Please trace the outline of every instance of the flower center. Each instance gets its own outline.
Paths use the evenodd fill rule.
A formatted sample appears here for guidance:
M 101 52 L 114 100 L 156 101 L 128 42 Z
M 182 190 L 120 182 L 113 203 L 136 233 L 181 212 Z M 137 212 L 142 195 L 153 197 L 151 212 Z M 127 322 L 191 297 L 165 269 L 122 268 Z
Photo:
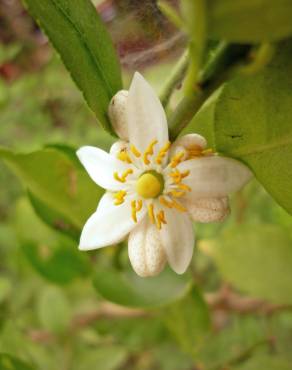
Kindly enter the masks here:
M 155 198 L 162 193 L 164 186 L 164 181 L 162 175 L 155 171 L 147 171 L 140 176 L 136 183 L 136 190 L 138 194 L 142 197 L 147 199 L 150 198 Z

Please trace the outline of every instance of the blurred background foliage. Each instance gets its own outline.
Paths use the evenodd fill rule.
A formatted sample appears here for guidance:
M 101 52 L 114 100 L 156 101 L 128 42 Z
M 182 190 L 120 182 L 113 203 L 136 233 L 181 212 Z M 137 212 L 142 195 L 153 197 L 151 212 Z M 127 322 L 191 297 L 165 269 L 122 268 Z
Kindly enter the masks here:
M 77 241 L 82 223 L 87 216 L 76 208 L 77 215 L 70 217 L 70 204 L 64 202 L 61 214 L 52 214 L 43 199 L 50 194 L 50 185 L 42 182 L 45 191 L 37 193 L 29 182 L 29 193 L 6 167 L 0 162 L 0 370 L 39 370 L 84 370 L 92 369 L 109 370 L 292 370 L 292 218 L 278 206 L 255 180 L 232 198 L 232 216 L 222 224 L 196 225 L 197 246 L 189 273 L 182 277 L 177 277 L 168 270 L 159 277 L 144 280 L 135 276 L 128 265 L 126 247 L 122 245 L 95 252 L 81 253 L 77 250 Z M 47 146 L 52 157 L 70 167 L 73 149 L 85 144 L 95 145 L 108 149 L 113 141 L 112 137 L 102 131 L 52 48 L 18 0 L 1 0 L 0 8 L 0 145 L 25 153 Z M 136 68 L 140 69 L 157 89 L 182 50 L 184 38 L 162 15 L 153 1 L 124 0 L 118 1 L 94 2 L 108 27 L 120 56 L 126 82 Z M 101 191 L 93 186 L 84 202 L 94 208 Z M 24 170 L 29 174 L 34 158 L 23 155 Z M 51 171 L 45 157 L 43 172 Z M 81 185 L 86 181 L 78 171 Z M 56 187 L 54 191 L 62 191 L 62 184 Z M 58 175 L 53 179 L 58 185 Z

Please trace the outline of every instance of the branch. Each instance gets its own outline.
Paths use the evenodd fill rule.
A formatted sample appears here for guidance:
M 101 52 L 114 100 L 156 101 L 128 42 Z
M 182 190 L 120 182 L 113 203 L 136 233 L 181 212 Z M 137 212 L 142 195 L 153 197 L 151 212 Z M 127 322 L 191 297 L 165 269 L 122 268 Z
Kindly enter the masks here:
M 227 44 L 224 42 L 220 43 L 198 78 L 197 85 L 194 86 L 192 94 L 183 98 L 177 107 L 170 119 L 169 124 L 170 138 L 173 141 L 192 119 L 211 94 L 224 82 L 230 77 L 239 63 L 246 58 L 250 50 L 250 45 Z

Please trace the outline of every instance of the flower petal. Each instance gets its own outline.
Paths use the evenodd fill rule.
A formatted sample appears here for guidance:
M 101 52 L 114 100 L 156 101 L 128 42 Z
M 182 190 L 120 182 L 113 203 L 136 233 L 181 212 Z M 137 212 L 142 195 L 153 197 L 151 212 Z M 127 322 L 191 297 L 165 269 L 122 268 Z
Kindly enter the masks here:
M 89 146 L 84 146 L 77 151 L 77 155 L 79 159 L 85 168 L 92 180 L 100 186 L 105 189 L 114 191 L 122 188 L 122 184 L 114 179 L 113 173 L 116 172 L 121 173 L 127 170 L 129 166 L 106 152 L 98 148 Z
M 128 248 L 129 258 L 133 268 L 138 275 L 142 277 L 156 276 L 163 270 L 166 260 L 166 255 L 161 240 L 159 231 L 150 221 L 148 217 L 145 217 L 130 233 L 128 243 Z
M 126 199 L 124 203 L 118 206 L 114 205 L 113 193 L 107 193 L 101 198 L 96 212 L 89 218 L 84 227 L 81 235 L 79 249 L 82 250 L 91 250 L 111 245 L 119 242 L 124 239 L 131 230 L 137 225 L 133 220 L 131 216 L 131 207 L 130 200 Z M 140 222 L 145 214 L 146 210 L 144 208 L 137 214 L 138 222 Z
M 226 196 L 230 193 L 237 191 L 247 183 L 251 179 L 252 174 L 248 167 L 236 160 L 230 158 L 217 156 L 211 156 L 196 159 L 188 160 L 181 163 L 177 167 L 179 171 L 183 171 L 190 170 L 190 174 L 182 181 L 187 185 L 191 187 L 192 191 L 186 194 L 186 199 L 189 200 L 203 198 L 217 198 Z
M 161 239 L 166 252 L 168 261 L 173 270 L 177 273 L 180 274 L 184 273 L 188 266 L 190 262 L 192 257 L 195 240 L 193 226 L 190 218 L 187 213 L 179 213 L 178 211 L 170 209 L 164 209 L 166 218 L 167 224 L 162 226 L 161 232 Z
M 133 144 L 143 153 L 152 140 L 158 140 L 159 145 L 156 147 L 160 148 L 166 144 L 168 140 L 168 129 L 166 116 L 163 108 L 155 92 L 145 79 L 137 71 L 134 75 L 129 91 L 129 95 L 127 101 L 127 117 L 129 132 L 129 141 Z
M 192 217 L 193 221 L 198 222 L 205 223 L 216 222 L 220 222 L 224 220 L 230 212 L 228 201 L 228 197 L 222 198 L 204 198 L 195 200 L 193 202 L 187 201 L 183 203 L 188 210 Z

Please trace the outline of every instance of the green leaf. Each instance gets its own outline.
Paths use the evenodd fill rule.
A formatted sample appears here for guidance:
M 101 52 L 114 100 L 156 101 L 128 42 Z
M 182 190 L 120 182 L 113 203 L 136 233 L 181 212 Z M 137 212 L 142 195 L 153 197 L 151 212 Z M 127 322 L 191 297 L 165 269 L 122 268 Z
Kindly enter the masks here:
M 285 38 L 292 35 L 292 24 L 291 20 L 292 14 L 292 2 L 289 0 L 260 0 L 262 1 L 254 0 L 207 0 L 207 7 L 209 14 L 208 24 L 211 37 L 218 39 L 224 39 L 233 42 L 250 42 L 273 41 Z
M 281 304 L 292 304 L 292 297 L 289 293 L 292 285 L 292 241 L 284 230 L 280 227 L 272 225 L 259 225 L 255 226 L 249 225 L 235 227 L 228 230 L 220 237 L 206 245 L 214 259 L 224 279 L 230 283 L 236 288 L 252 296 Z
M 62 333 L 69 328 L 72 316 L 71 308 L 67 299 L 62 290 L 52 286 L 48 286 L 40 294 L 37 307 L 37 311 L 40 322 L 44 328 L 55 333 Z
M 21 360 L 15 357 L 8 354 L 2 353 L 0 353 L 0 369 L 3 370 L 32 370 L 32 368 Z
M 24 198 L 19 200 L 16 205 L 13 220 L 15 233 L 21 245 L 23 253 L 33 268 L 44 278 L 52 282 L 60 284 L 66 284 L 77 278 L 87 276 L 91 271 L 91 266 L 87 255 L 80 253 L 77 248 L 77 243 L 71 239 L 58 233 L 53 231 L 38 218 L 28 201 Z
M 36 271 L 43 277 L 52 282 L 60 284 L 66 284 L 78 277 L 86 277 L 90 271 L 90 266 L 86 258 L 77 250 L 77 246 L 73 243 L 63 238 L 62 243 L 61 240 L 57 246 L 37 244 L 32 242 L 23 244 L 22 249 L 27 258 Z
M 94 369 L 111 370 L 120 369 L 125 362 L 127 358 L 127 351 L 123 347 L 117 346 L 100 346 L 99 344 L 98 348 L 84 350 L 76 360 L 73 367 L 73 370 L 83 370 Z
M 292 77 L 292 43 L 287 42 L 279 45 L 277 53 L 272 63 L 257 74 L 252 76 L 241 76 L 230 81 L 214 96 L 208 101 L 196 117 L 188 131 L 202 132 L 209 139 L 211 146 L 224 155 L 242 160 L 252 169 L 256 177 L 265 188 L 280 205 L 292 215 L 292 194 L 291 190 L 292 184 L 292 127 L 291 123 L 292 111 L 292 97 L 291 93 Z
M 262 354 L 258 354 L 251 358 L 245 363 L 242 365 L 238 367 L 235 368 L 238 370 L 256 370 L 260 369 L 269 370 L 291 370 L 291 363 L 279 356 L 275 356 Z
M 37 200 L 51 209 L 53 209 L 58 218 L 50 221 L 60 230 L 60 225 L 65 225 L 65 228 L 73 229 L 75 235 L 80 232 L 85 222 L 88 218 L 95 210 L 99 200 L 103 193 L 103 190 L 93 183 L 84 169 L 73 161 L 64 153 L 52 148 L 48 148 L 27 154 L 16 154 L 8 150 L 0 148 L 0 156 L 8 166 L 24 183 L 31 193 L 35 196 Z M 52 214 L 46 217 L 51 218 Z
M 117 57 L 109 35 L 96 10 L 90 0 L 24 0 L 31 14 L 39 23 L 60 55 L 65 65 L 79 88 L 83 93 L 86 100 L 90 108 L 94 111 L 104 128 L 110 132 L 112 131 L 107 115 L 108 106 L 111 98 L 118 90 L 122 89 L 121 74 Z
M 210 318 L 208 308 L 201 294 L 197 288 L 193 287 L 189 294 L 184 297 L 179 301 L 166 308 L 163 312 L 163 318 L 167 326 L 170 331 L 178 341 L 182 349 L 190 354 L 194 354 L 198 348 L 202 343 L 209 332 L 210 326 Z
M 94 281 L 94 285 L 99 294 L 104 298 L 114 303 L 131 307 L 143 307 L 147 308 L 166 305 L 177 300 L 185 295 L 190 288 L 190 283 L 187 277 L 177 275 L 170 270 L 166 270 L 157 277 L 149 278 L 141 278 L 132 271 L 119 271 L 109 268 L 99 268 L 95 275 Z

